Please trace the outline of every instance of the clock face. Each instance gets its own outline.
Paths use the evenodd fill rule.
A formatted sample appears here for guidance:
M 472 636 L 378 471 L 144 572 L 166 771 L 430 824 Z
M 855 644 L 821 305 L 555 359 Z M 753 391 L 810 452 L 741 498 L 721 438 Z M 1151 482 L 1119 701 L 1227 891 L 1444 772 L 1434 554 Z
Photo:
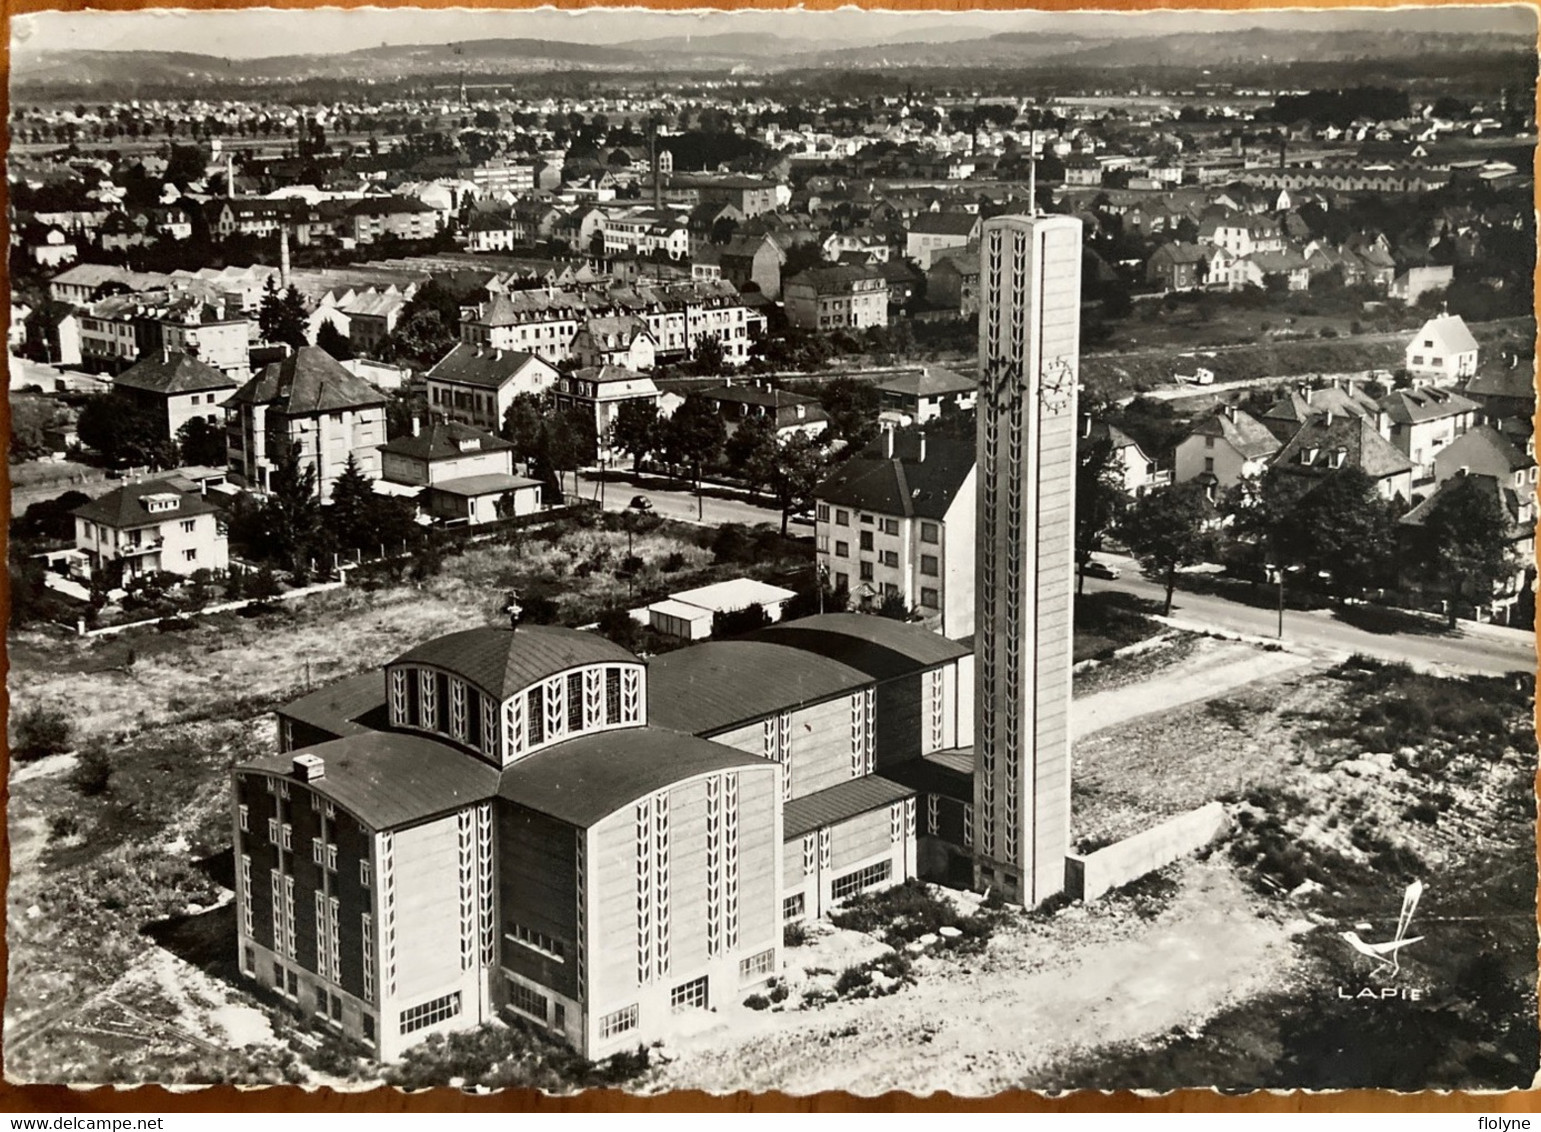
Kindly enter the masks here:
M 1057 413 L 1068 407 L 1076 391 L 1076 381 L 1070 366 L 1063 358 L 1058 358 L 1053 361 L 1045 364 L 1040 376 L 1038 393 L 1040 401 L 1045 410 Z

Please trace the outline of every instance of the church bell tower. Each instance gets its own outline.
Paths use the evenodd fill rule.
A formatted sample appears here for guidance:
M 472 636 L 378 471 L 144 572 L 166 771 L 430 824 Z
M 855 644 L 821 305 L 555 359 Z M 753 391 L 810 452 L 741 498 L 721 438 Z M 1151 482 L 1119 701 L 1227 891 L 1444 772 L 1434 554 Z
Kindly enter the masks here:
M 974 806 L 975 887 L 998 889 L 1008 901 L 1032 907 L 1063 890 L 1070 833 L 1070 733 L 1074 520 L 1082 235 L 1079 219 L 1031 214 L 996 217 L 984 223 L 981 248 L 980 389 L 977 413 L 977 509 Z

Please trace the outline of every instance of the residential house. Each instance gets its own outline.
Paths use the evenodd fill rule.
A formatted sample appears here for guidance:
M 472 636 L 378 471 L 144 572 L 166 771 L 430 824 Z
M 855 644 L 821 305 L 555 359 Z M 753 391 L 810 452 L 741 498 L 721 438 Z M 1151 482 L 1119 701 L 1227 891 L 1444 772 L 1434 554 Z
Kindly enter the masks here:
M 1070 156 L 1064 160 L 1064 176 L 1066 185 L 1082 187 L 1102 185 L 1104 171 L 1102 163 L 1093 156 Z
M 460 342 L 425 374 L 429 410 L 449 419 L 495 432 L 501 429 L 505 415 L 514 398 L 521 394 L 540 395 L 555 387 L 558 375 L 556 368 L 541 358 L 523 351 L 487 348 Z
M 1514 490 L 1534 492 L 1538 479 L 1538 470 L 1533 451 L 1533 441 L 1528 442 L 1524 451 L 1501 432 L 1489 425 L 1477 425 L 1440 449 L 1433 457 L 1435 482 L 1440 484 L 1457 475 L 1465 473 L 1490 476 Z
M 1310 281 L 1310 273 L 1305 259 L 1298 253 L 1292 250 L 1279 251 L 1258 251 L 1241 258 L 1245 282 L 1252 286 L 1270 290 L 1302 291 L 1308 288 Z
M 1414 385 L 1430 383 L 1448 386 L 1477 373 L 1479 354 L 1479 345 L 1460 315 L 1442 315 L 1428 320 L 1409 342 L 1405 351 L 1405 368 Z
M 1169 485 L 1173 480 L 1173 472 L 1169 469 L 1161 469 L 1156 459 L 1146 454 L 1136 441 L 1118 428 L 1101 421 L 1088 419 L 1083 422 L 1082 444 L 1093 444 L 1106 441 L 1111 447 L 1111 462 L 1123 491 L 1132 497 L 1137 497 L 1158 487 Z
M 1529 433 L 1536 406 L 1535 367 L 1533 356 L 1512 350 L 1505 350 L 1502 357 L 1490 359 L 1462 388 L 1463 394 L 1479 406 L 1484 422 L 1496 426 L 1500 421 L 1517 420 L 1524 422 L 1524 432 Z
M 882 381 L 876 386 L 879 396 L 880 420 L 891 427 L 908 427 L 912 425 L 924 425 L 943 415 L 944 410 L 969 411 L 975 407 L 978 389 L 977 380 L 937 365 L 924 365 L 917 369 Z
M 1287 443 L 1311 416 L 1327 411 L 1371 420 L 1382 434 L 1387 430 L 1381 427 L 1379 403 L 1354 382 L 1343 384 L 1335 382 L 1314 390 L 1287 389 L 1262 416 L 1261 421 L 1282 444 Z
M 598 457 L 603 462 L 617 460 L 620 454 L 613 448 L 613 426 L 622 406 L 629 402 L 642 402 L 657 407 L 661 393 L 651 377 L 619 365 L 605 364 L 578 370 L 560 377 L 554 386 L 553 403 L 558 410 L 575 409 L 592 416 Z
M 1274 457 L 1269 465 L 1287 475 L 1318 479 L 1346 467 L 1358 468 L 1373 480 L 1378 496 L 1387 500 L 1412 501 L 1413 463 L 1380 434 L 1373 420 L 1354 415 L 1327 411 L 1310 417 Z
M 347 232 L 359 244 L 373 243 L 388 235 L 403 240 L 428 240 L 439 232 L 439 216 L 431 206 L 419 200 L 403 197 L 362 199 L 347 209 Z
M 167 350 L 143 358 L 113 379 L 113 391 L 151 411 L 164 426 L 163 435 L 169 439 L 176 438 L 181 428 L 192 419 L 201 418 L 211 425 L 222 426 L 224 415 L 221 407 L 238 383 L 227 374 L 184 352 Z
M 543 487 L 539 481 L 504 473 L 486 473 L 440 480 L 426 488 L 423 494 L 423 507 L 433 519 L 450 526 L 473 526 L 532 514 L 540 510 Z
M 572 352 L 580 368 L 591 368 L 613 366 L 635 371 L 647 371 L 654 368 L 657 345 L 644 319 L 634 315 L 615 315 L 590 318 L 574 338 Z
M 1459 605 L 1455 611 L 1458 616 L 1473 616 L 1475 620 L 1507 623 L 1512 619 L 1522 594 L 1533 589 L 1535 577 L 1535 531 L 1537 516 L 1535 488 L 1527 484 L 1521 487 L 1512 486 L 1510 482 L 1494 476 L 1458 470 L 1456 474 L 1440 482 L 1432 495 L 1402 516 L 1399 521 L 1402 531 L 1410 532 L 1423 524 L 1440 505 L 1445 495 L 1467 480 L 1474 480 L 1483 492 L 1492 496 L 1507 519 L 1506 537 L 1510 553 L 1510 572 L 1495 587 L 1492 595 L 1472 605 Z
M 1414 463 L 1413 483 L 1416 487 L 1435 478 L 1435 461 L 1440 451 L 1475 426 L 1479 410 L 1476 403 L 1453 391 L 1434 386 L 1426 386 L 1394 391 L 1380 400 L 1381 431 L 1393 445 Z
M 881 271 L 872 267 L 833 266 L 807 269 L 785 282 L 784 301 L 788 322 L 798 329 L 824 331 L 887 326 L 888 320 L 888 286 Z
M 217 508 L 197 492 L 185 492 L 170 480 L 156 479 L 124 485 L 76 508 L 72 513 L 75 521 L 75 547 L 85 560 L 82 572 L 87 578 L 108 565 L 121 564 L 123 580 L 160 572 L 189 576 L 200 570 L 222 571 L 228 568 L 228 539 Z
M 742 291 L 751 284 L 770 299 L 780 299 L 782 289 L 782 266 L 786 261 L 786 255 L 776 241 L 767 234 L 734 236 L 717 251 L 720 276 Z
M 906 236 L 905 254 L 923 270 L 929 269 L 936 253 L 946 249 L 963 247 L 979 241 L 980 219 L 977 214 L 965 212 L 926 212 L 915 217 L 910 223 Z
M 1264 423 L 1242 410 L 1226 405 L 1196 422 L 1186 437 L 1176 446 L 1174 462 L 1174 481 L 1181 483 L 1197 480 L 1224 490 L 1233 487 L 1240 482 L 1262 474 L 1283 443 Z
M 926 305 L 933 310 L 945 310 L 964 319 L 978 313 L 980 285 L 980 258 L 977 244 L 945 250 L 933 255 L 932 265 L 926 274 Z
M 152 320 L 146 345 L 151 353 L 157 348 L 173 353 L 193 354 L 233 379 L 232 385 L 247 378 L 251 372 L 250 347 L 256 325 L 236 311 L 229 310 L 223 302 L 208 304 L 193 296 L 175 298 L 170 304 L 147 311 Z
M 974 633 L 975 456 L 973 442 L 916 430 L 886 430 L 877 441 L 836 468 L 815 490 L 815 546 L 820 577 L 836 590 L 846 590 L 865 608 L 895 597 L 920 614 L 926 626 L 955 641 Z
M 136 293 L 163 289 L 168 285 L 169 277 L 159 273 L 138 273 L 123 267 L 101 264 L 79 264 L 53 277 L 49 282 L 49 297 L 58 302 L 84 306 L 104 296 L 117 291 Z
M 402 294 L 392 291 L 367 292 L 344 304 L 341 309 L 348 321 L 348 341 L 353 350 L 358 353 L 378 355 L 396 328 L 402 312 L 408 301 Z
M 297 445 L 301 467 L 315 470 L 318 498 L 329 501 L 333 486 L 352 456 L 360 470 L 371 478 L 380 478 L 380 444 L 385 441 L 385 395 L 369 383 L 351 373 L 319 347 L 301 347 L 283 360 L 271 363 L 236 391 L 226 404 L 227 444 L 231 474 L 249 487 L 269 491 L 270 476 L 286 445 Z
M 434 420 L 426 425 L 414 416 L 411 435 L 396 438 L 381 445 L 381 480 L 409 486 L 430 486 L 441 481 L 486 474 L 513 474 L 513 445 L 491 432 L 455 421 Z
M 1244 258 L 1265 252 L 1281 252 L 1285 250 L 1284 236 L 1278 221 L 1270 216 L 1253 214 L 1235 214 L 1215 221 L 1213 235 L 1207 234 L 1201 226 L 1201 236 L 1235 256 Z
M 514 223 L 511 217 L 503 211 L 493 212 L 477 210 L 472 213 L 469 223 L 464 227 L 467 250 L 474 253 L 509 251 L 518 245 Z
M 1179 241 L 1161 245 L 1151 255 L 1146 264 L 1146 281 L 1168 291 L 1187 291 L 1199 288 L 1205 284 L 1210 255 L 1208 250 L 1198 245 Z
M 78 257 L 78 250 L 75 241 L 58 228 L 49 227 L 37 239 L 29 241 L 27 247 L 27 256 L 40 267 L 51 268 L 74 262 Z
M 717 409 L 730 436 L 745 420 L 756 418 L 768 421 L 772 426 L 779 441 L 785 441 L 799 433 L 812 437 L 820 436 L 828 429 L 828 416 L 816 398 L 776 387 L 766 379 L 753 379 L 745 383 L 734 382 L 701 390 L 701 394 Z
M 1390 296 L 1410 305 L 1416 305 L 1425 294 L 1446 290 L 1453 280 L 1453 267 L 1449 265 L 1425 265 L 1412 267 L 1395 278 L 1389 290 Z

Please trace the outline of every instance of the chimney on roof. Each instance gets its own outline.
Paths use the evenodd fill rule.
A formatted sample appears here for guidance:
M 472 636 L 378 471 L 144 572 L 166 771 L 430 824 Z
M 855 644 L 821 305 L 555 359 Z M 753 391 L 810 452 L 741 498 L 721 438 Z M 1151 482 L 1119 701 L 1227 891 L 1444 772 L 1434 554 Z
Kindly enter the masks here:
M 892 459 L 894 455 L 894 430 L 892 426 L 884 427 L 884 446 L 885 458 Z
M 304 782 L 312 782 L 325 778 L 325 762 L 323 758 L 313 754 L 306 753 L 294 755 L 292 763 L 292 770 L 295 778 Z
M 927 441 L 926 434 L 922 431 L 919 436 L 918 462 L 925 462 L 927 451 Z
M 414 437 L 419 436 L 421 431 L 421 420 L 415 413 L 411 418 L 411 430 Z
M 235 188 L 233 158 L 233 154 L 227 154 L 226 170 L 227 192 L 227 197 L 235 198 Z
M 1334 412 L 1330 409 L 1326 411 L 1325 418 L 1325 424 L 1327 427 L 1331 427 L 1334 421 Z
M 1233 424 L 1237 419 L 1237 410 L 1235 406 L 1230 404 L 1223 405 L 1224 414 Z

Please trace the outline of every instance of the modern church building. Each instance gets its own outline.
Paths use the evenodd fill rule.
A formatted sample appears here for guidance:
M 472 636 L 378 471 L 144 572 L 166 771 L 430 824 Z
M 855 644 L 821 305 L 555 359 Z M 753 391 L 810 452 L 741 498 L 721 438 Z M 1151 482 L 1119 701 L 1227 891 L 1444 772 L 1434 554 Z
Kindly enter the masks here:
M 1008 899 L 1034 905 L 1063 888 L 1069 832 L 1068 698 L 1080 224 L 1068 218 L 1002 217 L 984 224 L 977 581 L 979 616 L 974 650 L 918 626 L 862 614 L 831 614 L 776 624 L 747 638 L 698 644 L 645 662 L 596 634 L 539 625 L 469 629 L 423 643 L 376 670 L 313 693 L 279 711 L 279 752 L 232 770 L 240 967 L 247 975 L 391 1060 L 429 1035 L 472 1027 L 496 1017 L 527 1019 L 594 1059 L 664 1037 L 688 1014 L 740 999 L 781 970 L 782 929 L 860 894 L 915 877 L 1003 890 Z

